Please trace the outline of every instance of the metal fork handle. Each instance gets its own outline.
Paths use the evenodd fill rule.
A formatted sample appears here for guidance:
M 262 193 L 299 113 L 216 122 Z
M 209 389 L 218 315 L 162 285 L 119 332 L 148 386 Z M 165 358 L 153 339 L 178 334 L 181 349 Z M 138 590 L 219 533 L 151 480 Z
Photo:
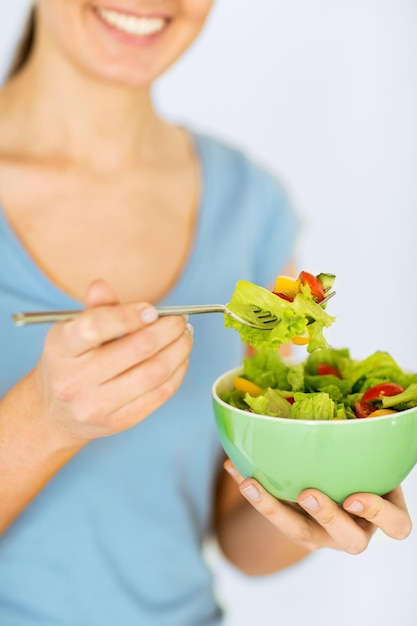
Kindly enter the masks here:
M 83 312 L 82 310 L 68 310 L 66 311 L 57 311 L 23 312 L 17 313 L 12 316 L 13 321 L 16 326 L 32 325 L 42 323 L 50 323 L 62 321 L 67 321 L 73 319 Z M 157 307 L 156 308 L 160 316 L 177 315 L 188 315 L 210 313 L 218 312 L 229 314 L 242 323 L 253 326 L 253 324 L 246 322 L 231 313 L 225 305 L 221 304 L 205 304 L 201 305 L 189 305 L 179 306 Z M 329 299 L 335 295 L 335 292 L 330 292 L 321 303 L 321 305 L 325 304 Z
M 189 315 L 198 314 L 213 313 L 218 312 L 225 313 L 226 309 L 225 305 L 219 304 L 206 304 L 202 305 L 188 305 L 178 306 L 156 307 L 156 309 L 158 312 L 159 316 L 178 315 Z
M 19 312 L 13 315 L 12 318 L 15 325 L 18 326 L 31 325 L 43 323 L 50 323 L 62 321 L 67 321 L 76 318 L 83 310 L 64 310 L 62 311 Z M 225 313 L 226 306 L 219 304 L 212 304 L 210 305 L 190 305 L 178 306 L 156 307 L 160 317 L 172 315 L 188 315 L 220 312 Z

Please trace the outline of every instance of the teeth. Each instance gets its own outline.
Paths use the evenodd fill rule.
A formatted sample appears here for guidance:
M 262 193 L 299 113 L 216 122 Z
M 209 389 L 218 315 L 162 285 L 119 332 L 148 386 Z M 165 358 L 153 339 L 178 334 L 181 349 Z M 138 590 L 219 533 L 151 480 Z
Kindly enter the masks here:
M 98 13 L 105 22 L 123 32 L 134 35 L 141 36 L 146 36 L 154 34 L 161 31 L 164 27 L 166 23 L 166 20 L 162 18 L 156 18 L 138 17 L 121 13 L 106 9 L 97 9 Z

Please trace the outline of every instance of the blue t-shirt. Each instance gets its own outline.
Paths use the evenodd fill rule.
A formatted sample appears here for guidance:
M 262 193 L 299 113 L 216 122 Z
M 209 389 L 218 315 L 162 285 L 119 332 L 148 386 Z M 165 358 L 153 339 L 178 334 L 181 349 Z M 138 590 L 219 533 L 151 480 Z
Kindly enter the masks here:
M 212 574 L 202 558 L 201 547 L 210 530 L 214 485 L 220 467 L 221 451 L 212 413 L 210 391 L 214 379 L 226 370 L 239 365 L 244 354 L 238 333 L 224 327 L 222 314 L 192 317 L 195 332 L 194 347 L 185 381 L 175 396 L 138 426 L 115 436 L 94 441 L 69 462 L 51 481 L 0 539 L 0 625 L 9 626 L 213 626 L 221 624 L 221 612 L 213 593 Z M 160 305 L 228 302 L 239 278 L 267 286 L 291 259 L 298 222 L 286 196 L 273 177 L 232 148 L 196 132 L 193 136 L 200 163 L 203 183 L 197 230 L 192 250 L 178 283 Z M 80 308 L 81 304 L 66 294 L 43 275 L 16 237 L 0 210 L 0 396 L 4 395 L 10 387 L 35 365 L 41 353 L 47 326 L 14 327 L 10 315 L 17 311 Z

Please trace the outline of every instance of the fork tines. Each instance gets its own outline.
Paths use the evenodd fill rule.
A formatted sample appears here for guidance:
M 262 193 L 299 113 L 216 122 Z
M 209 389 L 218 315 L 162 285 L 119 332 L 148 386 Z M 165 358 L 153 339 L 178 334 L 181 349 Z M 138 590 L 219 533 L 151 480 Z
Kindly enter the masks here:
M 278 318 L 274 315 L 267 311 L 263 311 L 262 309 L 258 308 L 254 308 L 253 311 L 256 315 L 258 320 L 262 320 L 262 323 L 265 324 L 276 323 Z

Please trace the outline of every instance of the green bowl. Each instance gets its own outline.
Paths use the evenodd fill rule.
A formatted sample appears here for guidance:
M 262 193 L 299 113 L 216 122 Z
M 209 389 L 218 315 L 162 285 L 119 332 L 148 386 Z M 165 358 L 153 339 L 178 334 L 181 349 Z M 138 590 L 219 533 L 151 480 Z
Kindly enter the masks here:
M 295 420 L 258 415 L 235 408 L 222 401 L 219 396 L 222 392 L 233 389 L 233 378 L 243 372 L 241 367 L 225 373 L 216 380 L 212 388 L 214 414 L 221 443 L 227 455 L 244 477 L 254 477 L 274 496 L 282 500 L 296 501 L 298 494 L 306 488 L 316 488 L 340 504 L 348 495 L 359 492 L 368 492 L 383 495 L 401 483 L 417 462 L 417 408 L 380 417 L 351 420 L 320 421 L 314 420 Z

